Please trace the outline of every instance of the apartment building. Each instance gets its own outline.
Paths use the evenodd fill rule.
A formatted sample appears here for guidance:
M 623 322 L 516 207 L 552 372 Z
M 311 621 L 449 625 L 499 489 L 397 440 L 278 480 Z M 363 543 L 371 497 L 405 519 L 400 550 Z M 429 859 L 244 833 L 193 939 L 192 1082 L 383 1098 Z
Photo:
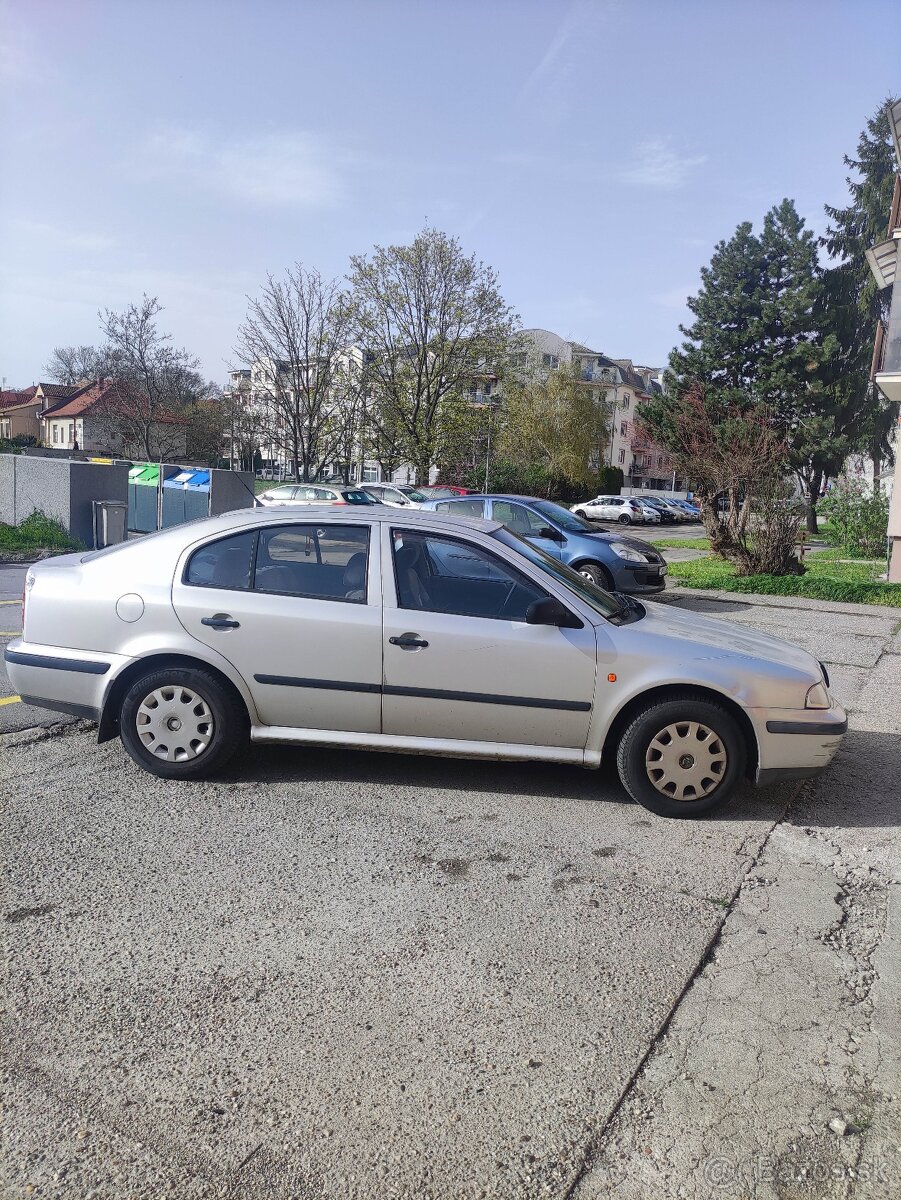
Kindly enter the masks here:
M 543 329 L 529 329 L 522 332 L 523 348 L 519 351 L 520 359 L 516 365 L 538 371 L 546 371 L 577 366 L 584 382 L 594 389 L 596 399 L 608 405 L 610 410 L 609 438 L 603 465 L 618 467 L 623 471 L 625 489 L 681 490 L 683 482 L 674 472 L 669 454 L 645 435 L 636 424 L 641 407 L 662 390 L 660 369 L 636 365 L 629 359 L 613 359 L 600 352 Z

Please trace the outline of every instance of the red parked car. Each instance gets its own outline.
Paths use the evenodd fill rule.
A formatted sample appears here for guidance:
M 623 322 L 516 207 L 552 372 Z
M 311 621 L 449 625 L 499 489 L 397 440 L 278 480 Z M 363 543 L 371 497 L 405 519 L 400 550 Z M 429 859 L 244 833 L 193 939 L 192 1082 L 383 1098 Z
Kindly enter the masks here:
M 471 489 L 464 488 L 453 485 L 436 485 L 420 487 L 417 490 L 427 495 L 429 499 L 439 499 L 474 494 Z

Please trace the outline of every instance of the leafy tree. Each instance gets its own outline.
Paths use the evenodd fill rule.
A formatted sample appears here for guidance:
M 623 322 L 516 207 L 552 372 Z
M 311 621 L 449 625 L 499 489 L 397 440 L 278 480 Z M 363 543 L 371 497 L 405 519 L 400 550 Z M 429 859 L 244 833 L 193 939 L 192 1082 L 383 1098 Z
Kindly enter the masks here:
M 407 246 L 375 247 L 371 255 L 351 257 L 350 308 L 357 341 L 371 356 L 372 407 L 368 418 L 387 442 L 402 445 L 403 457 L 414 465 L 417 483 L 425 483 L 438 457 L 442 405 L 463 393 L 473 376 L 504 359 L 517 320 L 501 295 L 496 272 L 472 256 L 465 255 L 457 239 L 427 227 Z
M 527 382 L 508 381 L 504 393 L 504 414 L 499 450 L 510 462 L 540 466 L 550 478 L 561 477 L 588 490 L 597 484 L 597 471 L 608 439 L 610 416 L 609 405 L 593 399 L 592 388 L 583 382 L 578 364 L 531 377 Z

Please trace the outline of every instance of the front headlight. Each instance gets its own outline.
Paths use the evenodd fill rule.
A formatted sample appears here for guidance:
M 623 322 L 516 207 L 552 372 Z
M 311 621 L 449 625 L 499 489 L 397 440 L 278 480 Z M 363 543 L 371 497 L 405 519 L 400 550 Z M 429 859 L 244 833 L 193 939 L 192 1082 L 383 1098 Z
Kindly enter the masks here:
M 615 554 L 621 558 L 629 561 L 642 563 L 648 561 L 645 556 L 633 548 L 622 543 L 615 542 L 610 544 L 610 548 Z
M 827 709 L 831 707 L 831 701 L 826 686 L 822 683 L 817 683 L 808 690 L 805 700 L 805 708 L 812 709 Z

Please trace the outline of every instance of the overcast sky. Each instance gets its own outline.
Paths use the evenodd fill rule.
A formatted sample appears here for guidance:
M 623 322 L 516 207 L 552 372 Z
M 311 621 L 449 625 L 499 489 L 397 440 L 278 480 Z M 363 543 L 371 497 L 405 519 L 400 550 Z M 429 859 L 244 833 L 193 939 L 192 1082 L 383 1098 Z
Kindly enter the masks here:
M 295 260 L 341 277 L 350 254 L 411 239 L 425 223 L 442 227 L 499 272 L 502 289 L 525 325 L 548 328 L 613 356 L 663 366 L 715 242 L 788 195 L 819 232 L 824 202 L 844 202 L 843 153 L 853 152 L 862 123 L 901 82 L 897 48 L 898 0 L 575 0 L 427 0 L 313 3 L 308 0 L 0 0 L 0 375 L 13 387 L 37 381 L 53 346 L 99 341 L 97 310 L 158 294 L 167 331 L 200 357 L 206 375 L 223 383 L 248 292 Z

